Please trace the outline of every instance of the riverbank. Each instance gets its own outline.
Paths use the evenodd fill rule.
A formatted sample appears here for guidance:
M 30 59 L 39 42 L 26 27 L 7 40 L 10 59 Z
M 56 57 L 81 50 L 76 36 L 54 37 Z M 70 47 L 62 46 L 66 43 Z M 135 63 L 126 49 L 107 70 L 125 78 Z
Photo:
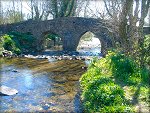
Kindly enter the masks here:
M 80 79 L 80 83 L 82 91 L 82 92 L 81 96 L 85 112 L 90 113 L 100 112 L 101 113 L 110 112 L 108 113 L 125 112 L 131 112 L 148 113 L 149 111 L 149 73 L 149 69 L 139 67 L 139 66 L 131 57 L 127 57 L 126 55 L 116 51 L 109 51 L 105 58 L 101 58 L 100 60 L 96 60 L 96 59 L 92 62 L 88 68 L 88 70 L 84 73 Z

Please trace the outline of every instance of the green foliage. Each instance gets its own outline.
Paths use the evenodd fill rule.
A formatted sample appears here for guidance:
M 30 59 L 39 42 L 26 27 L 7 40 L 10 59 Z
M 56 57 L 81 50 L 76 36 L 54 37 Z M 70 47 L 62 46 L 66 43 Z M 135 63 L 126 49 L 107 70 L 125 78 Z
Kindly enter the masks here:
M 150 34 L 148 35 L 146 35 L 144 41 L 144 54 L 145 52 L 144 59 L 145 63 L 150 67 Z
M 137 84 L 143 81 L 144 83 L 148 84 L 149 74 L 149 70 L 146 68 L 139 68 L 138 64 L 131 58 L 126 56 L 125 55 L 120 53 L 121 52 L 117 52 L 112 55 L 109 55 L 109 57 L 111 60 L 110 64 L 111 68 L 112 74 L 116 79 L 123 79 L 125 83 L 130 84 Z
M 109 51 L 105 58 L 101 58 L 100 60 L 94 59 L 93 60 L 88 69 L 86 73 L 82 75 L 80 79 L 80 83 L 82 91 L 82 95 L 81 95 L 83 102 L 85 112 L 92 112 L 90 113 L 97 112 L 103 112 L 101 113 L 110 112 L 134 112 L 133 108 L 127 99 L 126 95 L 124 94 L 129 95 L 119 86 L 122 85 L 127 85 L 128 87 L 126 88 L 132 95 L 133 96 L 133 92 L 135 93 L 135 96 L 137 96 L 141 93 L 145 94 L 146 96 L 146 90 L 144 90 L 145 92 L 139 92 L 139 87 L 146 89 L 144 85 L 148 86 L 147 85 L 149 80 L 149 70 L 145 68 L 146 69 L 141 69 L 136 63 L 132 58 L 125 56 L 123 53 L 114 51 L 116 52 Z M 129 86 L 133 86 L 137 89 L 133 91 L 131 87 L 131 90 Z M 144 96 L 143 98 L 148 98 Z M 134 97 L 132 97 L 132 98 L 136 98 Z
M 110 66 L 111 64 L 111 69 L 114 77 L 115 76 L 117 78 L 123 79 L 125 82 L 131 83 L 133 84 L 137 82 L 135 81 L 139 80 L 138 77 L 139 79 L 138 69 L 136 65 L 132 59 L 128 57 L 127 58 L 124 54 L 118 53 L 117 53 L 112 56 L 110 56 L 111 61 Z
M 82 95 L 84 98 L 84 106 L 86 111 L 91 112 L 98 112 L 107 111 L 107 112 L 112 110 L 112 111 L 116 112 L 120 110 L 122 110 L 119 112 L 124 112 L 126 108 L 124 104 L 125 103 L 124 94 L 123 90 L 119 87 L 121 86 L 116 85 L 110 78 L 102 78 L 100 79 L 99 79 L 88 85 L 87 90 L 84 91 Z M 115 109 L 114 107 L 115 105 Z M 123 109 L 120 109 L 121 108 Z
M 44 37 L 47 39 L 49 39 L 53 41 L 54 43 L 54 47 L 57 43 L 57 45 L 61 45 L 60 41 L 61 39 L 57 34 L 51 33 L 49 34 L 48 34 Z
M 14 40 L 17 47 L 20 48 L 21 51 L 24 52 L 31 52 L 35 50 L 36 49 L 35 44 L 36 46 L 35 41 L 35 39 L 32 35 L 31 33 L 24 33 L 14 32 L 10 32 L 9 35 L 11 36 L 12 40 Z
M 13 51 L 11 50 L 13 49 L 15 45 L 14 42 L 9 35 L 4 35 L 3 38 L 4 41 L 3 46 L 3 47 L 7 50 Z
M 114 55 L 114 53 L 110 52 L 109 53 L 106 57 L 99 60 L 98 61 L 95 57 L 90 65 L 87 72 L 81 76 L 83 77 L 80 78 L 80 82 L 82 90 L 82 95 L 83 103 L 85 111 L 86 112 L 126 112 L 133 111 L 129 105 L 127 107 L 126 103 L 126 99 L 125 98 L 123 89 L 112 80 L 112 76 L 111 65 L 110 67 L 111 61 L 110 56 Z
M 1 41 L 2 48 L 3 46 L 5 50 L 7 50 L 11 51 L 16 54 L 18 55 L 22 53 L 23 52 L 30 52 L 34 50 L 35 48 L 35 39 L 29 34 L 24 34 L 16 32 L 11 32 L 1 37 L 2 43 Z
M 122 74 L 124 74 L 129 75 L 134 73 L 135 63 L 134 65 L 133 61 L 126 57 L 125 56 L 124 54 L 117 54 L 111 57 L 111 62 L 112 70 L 116 76 L 122 76 Z
M 15 41 L 13 40 L 12 39 L 9 35 L 4 35 L 3 37 L 2 35 L 3 45 L 4 49 L 7 50 L 11 51 L 16 54 L 18 55 L 21 54 L 21 50 L 17 47 Z
M 4 50 L 3 46 L 3 42 L 1 36 L 0 38 L 0 57 L 2 54 L 3 49 Z
M 150 70 L 146 68 L 142 68 L 144 69 L 140 69 L 140 73 L 142 81 L 147 84 L 149 84 L 150 76 Z
M 19 48 L 15 48 L 13 51 L 15 54 L 20 55 L 21 54 L 21 50 Z
M 59 36 L 55 34 L 49 34 L 45 37 L 48 38 L 52 40 L 56 40 Z

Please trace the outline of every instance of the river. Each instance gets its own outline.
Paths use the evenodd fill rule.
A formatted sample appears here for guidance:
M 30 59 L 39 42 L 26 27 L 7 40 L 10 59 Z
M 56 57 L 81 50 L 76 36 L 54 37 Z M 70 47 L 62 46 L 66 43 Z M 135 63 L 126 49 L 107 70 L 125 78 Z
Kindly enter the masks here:
M 38 111 L 43 112 L 78 112 L 78 113 L 82 112 L 82 105 L 80 99 L 80 94 L 79 79 L 81 76 L 85 71 L 82 67 L 85 66 L 85 62 L 80 60 L 64 60 L 49 62 L 49 60 L 45 59 L 20 58 L 0 58 L 0 85 L 5 85 L 12 88 L 19 90 L 18 94 L 11 96 L 0 96 L 0 112 L 34 112 Z

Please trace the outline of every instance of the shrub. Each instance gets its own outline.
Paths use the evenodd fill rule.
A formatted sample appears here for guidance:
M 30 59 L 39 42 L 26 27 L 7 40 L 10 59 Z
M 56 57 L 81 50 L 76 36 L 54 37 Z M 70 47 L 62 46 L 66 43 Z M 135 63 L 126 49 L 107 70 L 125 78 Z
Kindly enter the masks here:
M 14 32 L 10 32 L 9 34 L 13 40 L 14 40 L 17 47 L 23 52 L 31 52 L 35 50 L 36 49 L 35 38 L 31 35 L 33 34 L 28 33 L 24 33 Z
M 4 50 L 3 45 L 3 41 L 1 37 L 0 38 L 0 56 L 2 56 L 2 51 Z
M 123 54 L 119 53 L 116 54 L 112 56 L 111 57 L 111 63 L 112 71 L 114 75 L 115 76 L 120 77 L 124 79 L 126 79 L 126 77 L 128 77 L 133 74 L 136 70 L 135 66 L 136 68 L 136 66 L 132 59 L 131 59 L 127 57 Z
M 142 81 L 148 85 L 149 85 L 150 75 L 150 70 L 146 68 L 142 68 L 144 69 L 140 69 L 140 73 Z
M 3 44 L 0 43 L 2 46 L 2 47 L 0 46 L 0 48 L 5 47 L 3 48 L 10 51 L 11 51 L 16 54 L 18 55 L 22 53 L 23 52 L 31 52 L 35 50 L 36 49 L 35 44 L 35 40 L 32 36 L 32 35 L 28 33 L 29 34 L 23 33 L 25 34 L 21 33 L 15 32 L 11 32 L 1 37 L 2 43 Z
M 13 51 L 15 54 L 20 55 L 21 54 L 21 50 L 19 48 L 15 48 Z
M 11 51 L 16 54 L 18 55 L 21 54 L 21 50 L 20 49 L 17 45 L 15 41 L 14 41 L 10 35 L 5 35 L 1 37 L 3 38 L 2 39 L 3 43 L 2 41 L 4 49 L 7 50 Z
M 85 111 L 86 112 L 105 112 L 132 112 L 133 110 L 133 108 L 128 105 L 124 95 L 124 91 L 120 86 L 116 84 L 116 79 L 120 79 L 121 81 L 125 78 L 127 82 L 129 82 L 133 84 L 139 83 L 140 79 L 140 72 L 138 68 L 132 60 L 131 58 L 127 57 L 121 53 L 117 53 L 109 51 L 106 57 L 99 60 L 94 59 L 92 63 L 90 65 L 86 73 L 82 75 L 82 77 L 80 79 L 80 83 L 82 91 L 82 93 L 81 98 L 82 98 Z
M 149 73 L 150 73 L 148 69 L 146 67 L 144 68 L 143 69 L 138 66 L 138 64 L 136 64 L 136 61 L 129 57 L 124 55 L 125 54 L 119 53 L 121 52 L 118 52 L 114 53 L 112 56 L 112 53 L 109 57 L 111 62 L 110 63 L 112 74 L 116 79 L 120 79 L 124 80 L 125 83 L 128 83 L 128 85 L 134 85 L 138 84 L 142 81 L 146 83 L 150 82 L 148 81 L 150 77 L 149 78 Z
M 125 105 L 124 92 L 120 87 L 121 86 L 116 85 L 110 78 L 100 78 L 102 79 L 95 80 L 87 86 L 87 87 L 82 94 L 83 101 L 84 107 L 86 112 L 98 112 L 111 111 L 115 112 L 119 111 L 120 112 L 124 112 L 126 110 L 127 106 Z
M 15 46 L 15 43 L 14 42 L 9 35 L 5 35 L 2 37 L 4 42 L 3 41 L 3 45 L 4 49 L 11 51 L 12 51 Z
M 144 44 L 144 55 L 145 53 L 144 58 L 145 64 L 148 65 L 149 69 L 150 67 L 150 51 L 149 53 L 150 49 L 150 33 L 149 35 L 145 35 Z

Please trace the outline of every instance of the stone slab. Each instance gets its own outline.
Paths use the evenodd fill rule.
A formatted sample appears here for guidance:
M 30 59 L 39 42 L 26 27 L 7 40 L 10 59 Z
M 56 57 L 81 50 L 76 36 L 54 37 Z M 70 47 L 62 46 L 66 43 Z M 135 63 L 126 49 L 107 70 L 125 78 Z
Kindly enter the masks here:
M 13 95 L 18 93 L 19 92 L 15 89 L 2 85 L 1 87 L 0 85 L 0 95 L 9 95 L 7 96 Z

